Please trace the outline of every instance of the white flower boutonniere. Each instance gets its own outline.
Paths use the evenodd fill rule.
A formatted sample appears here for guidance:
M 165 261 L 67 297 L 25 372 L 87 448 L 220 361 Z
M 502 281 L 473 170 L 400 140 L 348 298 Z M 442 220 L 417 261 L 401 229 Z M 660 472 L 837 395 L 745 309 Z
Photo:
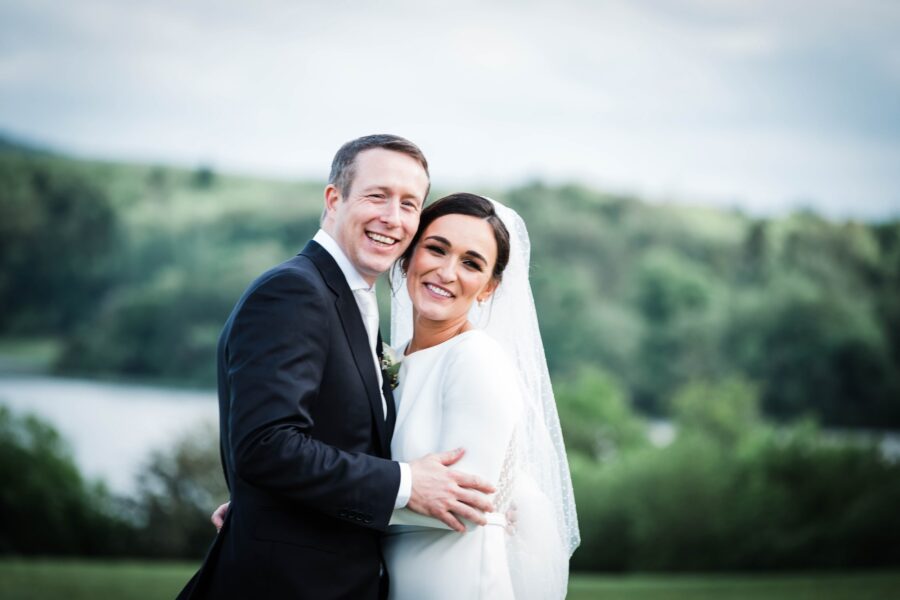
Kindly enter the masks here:
M 396 389 L 399 383 L 399 372 L 401 364 L 401 359 L 391 346 L 384 346 L 381 362 L 381 367 L 385 380 L 389 382 L 391 389 Z

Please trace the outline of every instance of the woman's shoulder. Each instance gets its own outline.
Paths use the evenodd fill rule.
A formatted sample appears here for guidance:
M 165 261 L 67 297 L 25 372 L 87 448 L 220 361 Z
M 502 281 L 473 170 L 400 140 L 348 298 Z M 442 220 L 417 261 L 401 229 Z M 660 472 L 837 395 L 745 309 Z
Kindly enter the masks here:
M 519 397 L 520 383 L 520 376 L 511 358 L 501 343 L 482 330 L 471 330 L 464 334 L 448 353 L 444 367 L 441 388 L 466 403 L 482 403 L 486 399 L 490 402 L 481 406 L 490 406 L 495 410 L 514 410 Z M 503 414 L 515 414 L 511 412 Z
M 482 330 L 472 329 L 460 335 L 458 341 L 449 349 L 447 354 L 448 364 L 467 369 L 471 372 L 508 370 L 512 373 L 512 362 L 505 348 L 494 338 Z
M 473 328 L 461 334 L 457 337 L 458 341 L 454 348 L 457 352 L 464 348 L 470 352 L 488 352 L 502 350 L 502 348 L 498 341 L 481 329 Z

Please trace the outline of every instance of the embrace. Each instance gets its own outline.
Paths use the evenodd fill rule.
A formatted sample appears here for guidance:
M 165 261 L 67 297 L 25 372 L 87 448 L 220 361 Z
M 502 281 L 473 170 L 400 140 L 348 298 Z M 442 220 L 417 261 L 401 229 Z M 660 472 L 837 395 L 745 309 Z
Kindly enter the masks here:
M 424 207 L 430 186 L 427 160 L 416 145 L 395 135 L 372 135 L 348 142 L 335 154 L 325 192 L 321 228 L 298 255 L 263 274 L 246 289 L 226 323 L 217 348 L 221 459 L 232 500 L 213 515 L 221 527 L 203 564 L 178 598 L 249 599 L 555 599 L 566 595 L 569 556 L 580 543 L 571 483 L 528 276 L 530 247 L 524 221 L 510 208 L 471 193 L 453 194 Z M 374 287 L 379 276 L 390 271 L 393 351 L 381 341 Z

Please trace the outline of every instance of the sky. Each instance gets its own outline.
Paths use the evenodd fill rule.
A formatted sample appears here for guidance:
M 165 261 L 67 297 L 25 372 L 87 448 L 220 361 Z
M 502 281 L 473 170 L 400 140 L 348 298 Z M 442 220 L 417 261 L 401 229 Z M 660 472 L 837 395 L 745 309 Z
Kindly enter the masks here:
M 325 179 L 334 152 L 344 141 L 369 133 L 394 132 L 417 142 L 428 156 L 435 188 L 476 192 L 540 179 L 551 183 L 576 181 L 610 192 L 636 194 L 654 201 L 738 207 L 752 214 L 779 214 L 805 207 L 836 218 L 878 219 L 900 217 L 900 3 L 893 0 L 694 0 L 418 1 L 189 0 L 82 0 L 72 3 L 0 0 L 0 132 L 81 156 L 190 166 L 211 165 L 217 170 L 295 179 Z

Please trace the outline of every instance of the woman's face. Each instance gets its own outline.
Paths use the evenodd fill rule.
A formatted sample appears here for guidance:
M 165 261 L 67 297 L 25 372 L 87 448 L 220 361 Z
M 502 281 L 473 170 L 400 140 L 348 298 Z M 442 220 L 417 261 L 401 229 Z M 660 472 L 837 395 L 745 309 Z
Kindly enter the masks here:
M 423 233 L 412 255 L 407 271 L 407 286 L 417 318 L 442 321 L 464 318 L 474 301 L 487 299 L 497 286 L 491 275 L 497 258 L 497 246 L 492 227 L 482 219 L 468 215 L 453 214 L 440 217 L 431 223 Z

